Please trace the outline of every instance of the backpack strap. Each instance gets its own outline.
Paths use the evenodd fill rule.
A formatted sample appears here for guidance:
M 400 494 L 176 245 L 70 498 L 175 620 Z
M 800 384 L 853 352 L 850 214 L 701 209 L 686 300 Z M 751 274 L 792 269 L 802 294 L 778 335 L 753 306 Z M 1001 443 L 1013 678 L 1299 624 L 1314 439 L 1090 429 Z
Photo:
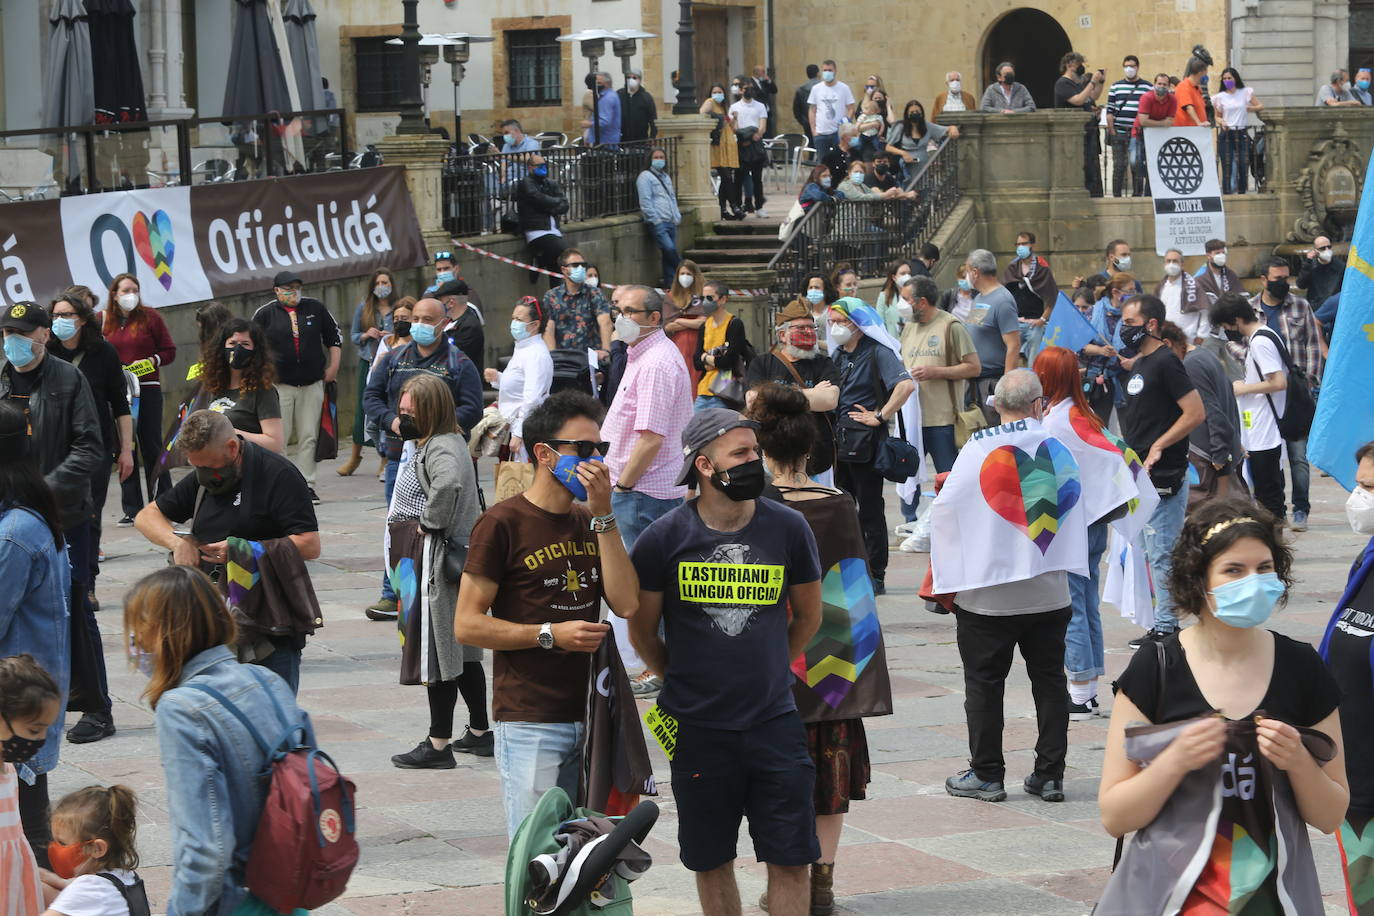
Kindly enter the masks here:
M 1290 355 L 1280 336 L 1266 326 L 1261 326 L 1255 333 L 1265 335 L 1265 339 L 1271 340 L 1274 344 L 1283 364 L 1286 375 L 1292 377 L 1293 368 Z M 1265 392 L 1265 398 L 1275 419 L 1275 424 L 1279 423 L 1281 419 L 1275 407 L 1270 392 Z M 1250 355 L 1261 381 L 1265 380 L 1264 375 L 1260 368 L 1252 346 Z
M 95 875 L 107 880 L 114 885 L 124 900 L 130 916 L 149 916 L 150 910 L 142 879 L 135 876 L 135 884 L 127 885 L 115 875 L 107 872 L 102 872 Z

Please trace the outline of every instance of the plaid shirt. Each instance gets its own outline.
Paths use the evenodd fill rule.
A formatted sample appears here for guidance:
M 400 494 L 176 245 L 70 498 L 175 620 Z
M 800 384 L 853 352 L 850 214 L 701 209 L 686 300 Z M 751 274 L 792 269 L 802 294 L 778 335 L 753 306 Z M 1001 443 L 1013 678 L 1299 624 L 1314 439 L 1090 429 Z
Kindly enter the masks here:
M 640 432 L 647 431 L 663 436 L 663 444 L 650 465 L 634 484 L 636 491 L 657 499 L 671 499 L 685 496 L 686 488 L 675 484 L 682 467 L 681 435 L 692 413 L 691 382 L 683 356 L 674 343 L 658 328 L 629 347 L 625 372 L 615 397 L 602 425 L 602 434 L 611 445 L 606 461 L 614 483 L 618 482 Z
M 1266 313 L 1261 294 L 1257 293 L 1250 300 L 1252 307 L 1283 340 L 1295 365 L 1304 370 L 1315 390 L 1320 387 L 1325 361 L 1321 348 L 1322 330 L 1307 300 L 1300 296 L 1290 293 L 1278 310 L 1274 320 Z
M 610 304 L 597 288 L 585 284 L 576 292 L 568 292 L 567 283 L 563 282 L 548 291 L 543 298 L 542 307 L 546 315 L 555 323 L 555 348 L 576 350 L 601 349 L 602 341 L 597 316 L 610 314 Z

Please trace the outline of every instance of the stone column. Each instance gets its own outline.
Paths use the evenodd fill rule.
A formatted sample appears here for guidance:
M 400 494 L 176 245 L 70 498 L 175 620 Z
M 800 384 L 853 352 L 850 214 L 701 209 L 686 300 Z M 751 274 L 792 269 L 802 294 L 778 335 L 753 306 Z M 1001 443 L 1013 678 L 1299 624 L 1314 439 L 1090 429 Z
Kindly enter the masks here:
M 385 165 L 403 165 L 406 169 L 406 183 L 411 196 L 426 248 L 431 252 L 448 248 L 452 245 L 451 237 L 443 226 L 442 164 L 450 143 L 437 135 L 413 134 L 388 136 L 376 144 L 384 159 Z
M 692 213 L 700 224 L 709 224 L 718 218 L 719 212 L 710 177 L 710 133 L 716 123 L 702 114 L 660 116 L 657 123 L 660 138 L 676 138 L 677 169 L 675 182 L 678 194 L 679 206 L 684 216 L 684 224 L 690 219 Z M 680 248 L 688 247 L 680 240 Z M 733 142 L 724 137 L 721 142 Z

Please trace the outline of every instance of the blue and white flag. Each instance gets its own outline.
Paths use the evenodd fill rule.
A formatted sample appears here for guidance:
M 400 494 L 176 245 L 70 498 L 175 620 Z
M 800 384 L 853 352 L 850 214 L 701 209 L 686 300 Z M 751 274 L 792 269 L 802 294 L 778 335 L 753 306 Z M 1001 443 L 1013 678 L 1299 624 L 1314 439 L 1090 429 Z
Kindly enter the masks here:
M 1060 346 L 1076 353 L 1085 345 L 1092 343 L 1100 337 L 1097 331 L 1065 294 L 1061 291 L 1058 295 L 1053 309 L 1044 327 L 1044 334 L 1039 346 L 1032 356 L 1032 360 L 1043 349 L 1050 346 Z
M 1371 368 L 1374 364 L 1374 182 L 1374 158 L 1366 176 L 1346 270 L 1316 413 L 1309 436 L 1308 455 L 1310 462 L 1329 474 L 1349 491 L 1355 486 L 1356 463 L 1353 454 L 1362 445 L 1374 439 L 1374 398 L 1370 397 Z

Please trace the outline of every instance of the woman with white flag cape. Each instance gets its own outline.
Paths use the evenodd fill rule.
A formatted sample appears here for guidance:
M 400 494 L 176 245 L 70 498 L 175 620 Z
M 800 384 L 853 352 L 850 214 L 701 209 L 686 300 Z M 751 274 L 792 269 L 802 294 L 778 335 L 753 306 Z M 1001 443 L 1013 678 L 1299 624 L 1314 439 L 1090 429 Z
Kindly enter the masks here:
M 842 377 L 836 427 L 837 448 L 836 485 L 851 492 L 859 506 L 861 525 L 869 553 L 870 569 L 877 594 L 883 594 L 888 555 L 888 535 L 882 496 L 882 479 L 872 467 L 872 454 L 879 440 L 888 435 L 887 425 L 898 415 L 898 432 L 922 455 L 917 474 L 897 484 L 898 496 L 912 502 L 924 473 L 919 398 L 915 397 L 915 384 L 901 361 L 900 344 L 888 332 L 876 310 L 856 297 L 844 296 L 831 304 L 827 332 L 829 352 Z M 864 346 L 864 338 L 870 339 L 876 347 Z

